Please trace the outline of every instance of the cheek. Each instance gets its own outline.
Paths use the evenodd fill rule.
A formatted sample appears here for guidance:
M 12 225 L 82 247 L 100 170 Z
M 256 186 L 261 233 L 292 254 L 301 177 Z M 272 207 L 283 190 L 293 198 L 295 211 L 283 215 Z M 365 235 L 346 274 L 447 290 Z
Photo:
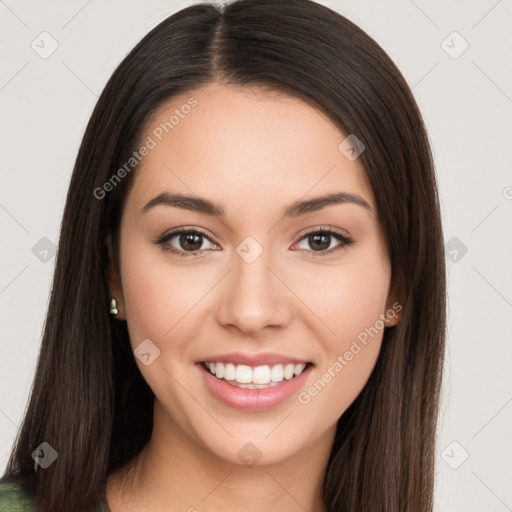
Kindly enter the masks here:
M 160 251 L 149 245 L 147 241 L 136 239 L 128 234 L 123 241 L 122 251 L 123 257 L 121 264 L 121 277 L 123 285 L 123 293 L 128 326 L 132 345 L 136 345 L 143 339 L 148 338 L 154 340 L 159 345 L 166 334 L 170 333 L 190 309 L 194 299 L 199 292 L 195 289 L 198 285 L 198 281 L 191 280 L 189 273 L 181 271 L 179 267 L 168 265 L 165 258 Z
M 302 276 L 300 282 L 309 288 L 309 292 L 304 291 L 302 296 L 309 297 L 307 304 L 314 313 L 323 321 L 327 328 L 325 338 L 327 345 L 342 346 L 348 340 L 356 337 L 364 329 L 374 325 L 379 319 L 381 314 L 385 312 L 387 296 L 390 282 L 390 268 L 386 259 L 377 257 L 375 251 L 368 251 L 368 257 L 363 253 L 359 253 L 353 260 L 349 259 L 336 269 L 332 267 L 320 269 L 316 268 L 310 280 Z M 314 293 L 311 293 L 311 287 L 314 283 Z
M 134 349 L 145 339 L 151 340 L 160 350 L 159 356 L 154 362 L 147 366 L 135 360 L 144 378 L 155 394 L 160 400 L 174 404 L 180 403 L 179 388 L 172 385 L 173 377 L 179 382 L 186 381 L 188 368 L 182 362 L 191 358 L 190 352 L 192 345 L 186 341 L 194 336 L 199 323 L 194 320 L 194 305 L 208 293 L 208 282 L 179 265 L 169 263 L 164 254 L 149 245 L 147 241 L 138 240 L 127 235 L 123 242 L 121 268 L 121 275 L 128 330 L 131 344 Z M 177 409 L 174 414 L 180 415 Z
M 308 305 L 322 320 L 328 329 L 321 328 L 322 335 L 320 340 L 324 349 L 317 370 L 316 379 L 299 399 L 300 404 L 311 403 L 310 407 L 325 411 L 329 409 L 329 421 L 336 421 L 360 393 L 369 378 L 379 354 L 382 340 L 384 326 L 381 316 L 386 310 L 386 303 L 390 280 L 390 266 L 386 257 L 380 257 L 378 247 L 368 247 L 368 251 L 358 251 L 357 257 L 349 258 L 333 272 L 332 268 L 315 271 L 316 293 L 310 295 L 311 301 Z

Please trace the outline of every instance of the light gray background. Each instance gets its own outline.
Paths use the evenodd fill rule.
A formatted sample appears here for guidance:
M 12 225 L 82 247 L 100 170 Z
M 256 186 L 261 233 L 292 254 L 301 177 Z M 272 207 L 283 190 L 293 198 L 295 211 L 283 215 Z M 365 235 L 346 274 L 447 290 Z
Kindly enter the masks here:
M 449 245 L 449 325 L 445 383 L 439 437 L 436 502 L 438 512 L 512 511 L 512 379 L 511 321 L 512 317 L 512 182 L 510 145 L 512 140 L 512 1 L 503 0 L 459 1 L 393 0 L 320 1 L 339 11 L 367 31 L 393 58 L 410 84 L 422 110 L 433 145 L 439 181 L 445 238 Z M 0 218 L 1 234 L 0 287 L 1 341 L 0 464 L 2 472 L 23 414 L 33 376 L 53 270 L 51 247 L 44 237 L 56 244 L 69 179 L 81 137 L 97 97 L 117 64 L 142 36 L 168 15 L 195 2 L 187 1 L 54 1 L 0 0 L 0 51 L 1 167 Z M 50 48 L 50 39 L 40 40 L 45 30 L 58 42 L 57 50 L 44 60 L 30 45 Z M 451 32 L 456 31 L 470 46 L 459 57 L 453 58 L 464 46 L 464 40 Z

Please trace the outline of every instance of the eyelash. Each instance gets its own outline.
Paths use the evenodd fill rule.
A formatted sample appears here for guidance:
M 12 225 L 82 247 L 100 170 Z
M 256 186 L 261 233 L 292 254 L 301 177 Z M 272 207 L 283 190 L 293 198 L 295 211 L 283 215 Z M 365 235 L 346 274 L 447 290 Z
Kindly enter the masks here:
M 177 250 L 168 245 L 169 241 L 179 235 L 184 234 L 196 234 L 201 235 L 213 243 L 210 239 L 207 234 L 196 228 L 197 229 L 178 229 L 165 234 L 159 239 L 155 241 L 155 244 L 161 246 L 162 250 L 175 254 L 182 257 L 196 257 L 206 250 L 188 251 Z M 340 249 L 345 248 L 353 244 L 354 240 L 336 229 L 321 226 L 322 227 L 309 231 L 302 235 L 296 244 L 313 234 L 326 234 L 332 236 L 338 240 L 341 243 L 333 248 L 320 251 L 311 251 L 314 255 L 310 257 L 322 257 L 328 254 L 330 254 Z

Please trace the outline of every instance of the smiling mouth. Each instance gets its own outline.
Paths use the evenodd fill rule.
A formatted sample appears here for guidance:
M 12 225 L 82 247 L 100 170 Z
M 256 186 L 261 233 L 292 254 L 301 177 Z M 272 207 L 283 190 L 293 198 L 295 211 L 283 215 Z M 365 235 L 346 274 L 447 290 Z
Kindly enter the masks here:
M 246 365 L 236 365 L 232 363 L 212 362 L 204 361 L 200 363 L 206 371 L 218 379 L 227 383 L 234 387 L 246 389 L 263 389 L 280 385 L 297 377 L 314 364 L 309 362 L 296 365 L 292 363 L 285 364 L 267 365 L 258 366 L 254 367 Z

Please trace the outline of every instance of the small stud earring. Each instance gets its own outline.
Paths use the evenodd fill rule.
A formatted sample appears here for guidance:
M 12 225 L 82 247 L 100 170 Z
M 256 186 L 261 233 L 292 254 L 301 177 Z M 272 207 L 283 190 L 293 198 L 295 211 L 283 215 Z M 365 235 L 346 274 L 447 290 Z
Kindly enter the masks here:
M 110 314 L 114 315 L 112 316 L 117 316 L 119 312 L 117 308 L 117 302 L 115 298 L 112 298 L 110 304 Z

